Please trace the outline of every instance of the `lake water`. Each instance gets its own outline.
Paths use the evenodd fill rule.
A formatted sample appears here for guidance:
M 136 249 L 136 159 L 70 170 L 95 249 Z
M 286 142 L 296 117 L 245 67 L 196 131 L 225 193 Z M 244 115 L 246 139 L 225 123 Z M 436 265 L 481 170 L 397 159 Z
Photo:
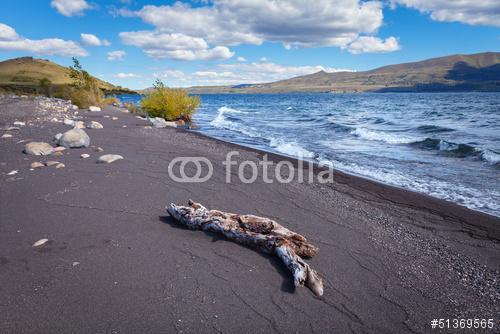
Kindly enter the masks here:
M 245 95 L 201 95 L 202 104 L 194 118 L 198 131 L 212 137 L 247 146 L 331 165 L 340 170 L 451 201 L 481 211 L 500 216 L 500 93 L 381 93 L 375 94 L 287 94 Z M 139 96 L 123 96 L 121 100 L 138 102 Z

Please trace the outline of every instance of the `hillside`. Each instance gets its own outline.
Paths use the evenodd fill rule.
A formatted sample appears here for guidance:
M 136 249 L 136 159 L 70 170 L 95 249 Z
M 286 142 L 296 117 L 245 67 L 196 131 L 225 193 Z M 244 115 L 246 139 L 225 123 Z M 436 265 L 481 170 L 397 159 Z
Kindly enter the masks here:
M 345 72 L 327 73 L 323 71 L 312 74 L 270 83 L 250 85 L 201 87 L 193 87 L 189 88 L 190 93 L 278 93 L 301 92 L 377 92 L 400 91 L 500 91 L 500 53 L 494 52 L 469 55 L 455 55 L 416 62 L 385 66 L 373 70 L 361 72 Z
M 41 79 L 48 79 L 56 86 L 72 84 L 69 75 L 69 69 L 48 60 L 41 59 L 37 59 L 30 57 L 21 57 L 0 62 L 0 87 L 6 90 L 23 91 L 29 92 L 36 89 Z M 130 90 L 117 86 L 115 86 L 107 82 L 97 79 L 101 89 L 107 92 L 113 92 L 118 93 L 131 92 Z

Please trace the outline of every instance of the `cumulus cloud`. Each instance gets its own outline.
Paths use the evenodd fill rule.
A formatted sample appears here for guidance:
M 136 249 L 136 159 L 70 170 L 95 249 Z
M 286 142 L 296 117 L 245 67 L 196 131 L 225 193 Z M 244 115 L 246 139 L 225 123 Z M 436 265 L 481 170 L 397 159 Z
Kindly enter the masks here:
M 210 46 L 230 46 L 242 44 L 259 45 L 266 41 L 282 43 L 286 48 L 311 47 L 338 47 L 345 48 L 361 36 L 374 36 L 383 23 L 382 1 L 340 0 L 282 0 L 278 1 L 268 0 L 214 0 L 205 2 L 200 6 L 193 7 L 185 3 L 177 2 L 172 5 L 147 5 L 136 11 L 121 9 L 118 14 L 127 17 L 139 17 L 145 22 L 154 26 L 155 30 L 123 33 L 128 34 L 140 33 L 145 40 L 148 32 L 152 38 L 179 34 L 186 38 L 202 40 Z M 166 44 L 159 41 L 147 47 L 137 42 L 133 44 L 143 49 L 147 54 L 164 54 L 170 58 L 172 50 L 162 50 Z M 200 58 L 189 52 L 181 51 L 174 54 L 190 55 L 186 58 L 195 59 Z M 225 52 L 226 57 L 230 54 Z
M 132 73 L 117 73 L 117 74 L 113 76 L 116 78 L 126 79 L 129 78 L 135 78 L 139 77 L 139 75 Z
M 68 41 L 56 38 L 51 38 L 36 40 L 28 39 L 18 35 L 13 28 L 5 24 L 0 23 L 0 50 L 5 51 L 18 51 L 29 52 L 38 55 L 49 55 L 72 56 L 86 56 L 89 54 L 83 48 L 73 41 Z
M 50 5 L 57 10 L 61 14 L 69 17 L 77 15 L 82 15 L 85 10 L 93 8 L 93 7 L 84 0 L 53 0 Z
M 83 33 L 80 35 L 81 37 L 82 44 L 89 46 L 108 46 L 112 44 L 108 41 L 104 39 L 100 39 L 95 35 L 91 34 Z
M 237 61 L 242 62 L 246 62 L 247 60 L 247 59 L 241 56 L 239 56 L 238 58 L 237 56 Z
M 396 51 L 401 48 L 398 41 L 395 37 L 390 37 L 384 40 L 380 39 L 376 37 L 366 36 L 359 36 L 355 41 L 351 43 L 347 46 L 347 50 L 351 53 L 355 54 L 366 53 L 386 53 Z
M 156 31 L 134 31 L 132 32 L 121 32 L 119 35 L 121 40 L 124 44 L 137 46 L 143 50 L 148 55 L 154 58 L 169 58 L 179 60 L 205 60 L 228 59 L 235 55 L 227 47 L 221 46 L 210 48 L 207 42 L 202 38 L 194 37 L 180 33 L 167 33 Z
M 368 34 L 376 32 L 383 22 L 382 4 L 378 1 L 340 0 L 317 0 L 313 2 L 306 0 L 273 1 L 269 0 L 215 0 L 209 6 L 192 7 L 187 4 L 178 2 L 170 6 L 145 6 L 137 11 L 122 10 L 121 14 L 125 16 L 138 16 L 161 31 L 170 32 L 178 31 L 191 36 L 204 38 L 208 43 L 219 45 L 254 44 L 260 44 L 264 41 L 281 42 L 288 47 L 343 46 L 354 40 L 360 34 Z
M 401 5 L 418 10 L 423 13 L 430 13 L 431 19 L 438 21 L 459 22 L 472 25 L 483 25 L 500 26 L 500 2 L 497 0 L 457 0 L 453 1 L 447 0 L 391 0 L 391 6 Z
M 262 83 L 287 79 L 292 77 L 310 74 L 322 71 L 328 72 L 351 71 L 347 69 L 342 69 L 320 66 L 290 66 L 282 65 L 270 62 L 255 62 L 251 63 L 246 63 L 222 64 L 192 73 L 187 73 L 177 70 L 169 70 L 155 73 L 154 77 L 165 79 L 167 84 L 173 86 L 213 85 L 230 85 L 243 84 Z
M 123 60 L 123 58 L 126 54 L 126 52 L 122 50 L 115 50 L 117 51 L 112 51 L 107 53 L 107 59 L 111 61 L 118 60 Z

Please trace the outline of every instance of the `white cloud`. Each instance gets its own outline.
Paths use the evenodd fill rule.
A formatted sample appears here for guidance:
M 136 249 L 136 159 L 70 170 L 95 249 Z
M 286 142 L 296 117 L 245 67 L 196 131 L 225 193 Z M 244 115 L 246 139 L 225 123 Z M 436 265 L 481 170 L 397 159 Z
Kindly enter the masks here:
M 178 32 L 191 36 L 205 39 L 208 43 L 217 45 L 260 44 L 264 41 L 280 42 L 289 47 L 344 46 L 355 39 L 360 34 L 368 34 L 375 33 L 382 24 L 383 18 L 381 1 L 337 0 L 317 0 L 313 2 L 306 0 L 273 1 L 269 0 L 215 0 L 206 6 L 192 7 L 187 4 L 177 2 L 170 6 L 145 6 L 138 11 L 121 10 L 121 14 L 125 16 L 138 16 L 146 22 L 155 26 L 157 30 L 169 33 Z
M 226 47 L 220 46 L 210 48 L 207 42 L 202 38 L 194 37 L 179 33 L 166 33 L 155 31 L 135 31 L 131 32 L 121 32 L 119 35 L 124 44 L 137 46 L 143 50 L 148 55 L 154 58 L 169 58 L 179 60 L 206 60 L 229 59 L 235 54 Z
M 56 38 L 51 38 L 36 40 L 28 39 L 18 35 L 13 28 L 7 25 L 0 23 L 0 50 L 5 51 L 20 51 L 29 52 L 38 55 L 50 55 L 73 56 L 87 56 L 88 54 L 86 50 L 85 50 L 74 41 L 68 41 Z
M 113 76 L 116 78 L 126 79 L 129 78 L 135 78 L 139 77 L 139 75 L 132 73 L 119 73 Z
M 500 26 L 500 1 L 496 0 L 391 0 L 391 6 L 401 5 L 416 9 L 423 13 L 430 13 L 431 18 L 437 21 L 460 22 L 472 25 L 483 25 Z
M 123 58 L 126 54 L 126 52 L 122 50 L 115 50 L 117 51 L 112 51 L 107 53 L 107 59 L 111 61 L 118 60 L 123 60 Z
M 0 23 L 0 41 L 4 41 L 15 40 L 19 39 L 19 37 L 15 30 L 11 27 L 5 24 Z
M 96 35 L 84 33 L 83 33 L 79 36 L 81 36 L 82 44 L 89 46 L 110 46 L 111 44 L 110 42 L 104 39 L 99 39 Z
M 289 66 L 266 62 L 255 62 L 251 63 L 219 64 L 219 65 L 192 73 L 187 73 L 177 70 L 166 70 L 162 72 L 154 73 L 154 77 L 165 79 L 167 85 L 183 87 L 201 85 L 230 85 L 245 84 L 262 83 L 287 79 L 292 77 L 310 74 L 322 71 L 330 72 L 347 71 L 351 70 L 339 69 L 321 66 Z
M 366 53 L 384 53 L 396 51 L 401 48 L 398 41 L 395 37 L 390 37 L 384 40 L 380 39 L 376 37 L 366 36 L 359 36 L 355 41 L 351 43 L 347 46 L 347 50 L 351 53 L 355 54 Z
M 242 62 L 246 62 L 247 60 L 247 59 L 241 56 L 239 56 L 238 58 L 237 56 L 237 61 Z
M 84 0 L 53 0 L 50 5 L 57 10 L 61 14 L 69 17 L 77 15 L 82 15 L 85 10 L 93 8 Z
M 342 0 L 215 0 L 201 2 L 203 5 L 193 7 L 186 3 L 176 2 L 172 5 L 161 6 L 147 5 L 136 11 L 125 9 L 117 10 L 118 14 L 127 17 L 139 17 L 145 22 L 152 25 L 156 29 L 149 31 L 121 32 L 123 42 L 140 47 L 150 56 L 194 60 L 216 57 L 200 55 L 207 53 L 217 54 L 222 60 L 230 57 L 230 49 L 208 52 L 213 46 L 223 47 L 242 44 L 260 45 L 264 42 L 281 42 L 286 49 L 302 47 L 335 47 L 346 48 L 361 36 L 374 37 L 383 22 L 382 1 Z M 182 36 L 183 40 L 203 41 L 206 51 L 197 55 L 196 49 L 182 48 L 176 45 L 174 35 Z

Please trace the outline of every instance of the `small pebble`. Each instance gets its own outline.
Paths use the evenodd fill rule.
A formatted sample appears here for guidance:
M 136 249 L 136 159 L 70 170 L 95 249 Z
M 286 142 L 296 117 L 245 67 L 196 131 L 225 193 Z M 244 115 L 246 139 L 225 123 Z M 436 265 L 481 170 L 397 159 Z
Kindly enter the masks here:
M 32 246 L 33 247 L 38 247 L 44 244 L 49 241 L 48 239 L 44 238 L 42 239 L 41 239 L 35 242 Z
M 9 138 L 14 137 L 10 134 L 4 134 L 4 136 L 3 134 L 1 138 Z
M 95 150 L 96 152 L 100 152 L 104 151 L 101 147 L 97 147 Z
M 84 158 L 88 158 L 91 156 L 88 154 L 84 153 L 83 155 L 82 153 L 80 157 L 86 159 Z
M 34 162 L 30 164 L 30 167 L 33 169 L 44 167 L 46 166 L 43 163 L 39 162 Z
M 56 165 L 55 168 L 60 169 L 58 168 L 63 168 L 66 166 L 62 163 L 60 163 Z
M 7 175 L 11 176 L 12 175 L 16 175 L 18 172 L 18 170 L 12 170 L 12 171 L 7 174 Z

